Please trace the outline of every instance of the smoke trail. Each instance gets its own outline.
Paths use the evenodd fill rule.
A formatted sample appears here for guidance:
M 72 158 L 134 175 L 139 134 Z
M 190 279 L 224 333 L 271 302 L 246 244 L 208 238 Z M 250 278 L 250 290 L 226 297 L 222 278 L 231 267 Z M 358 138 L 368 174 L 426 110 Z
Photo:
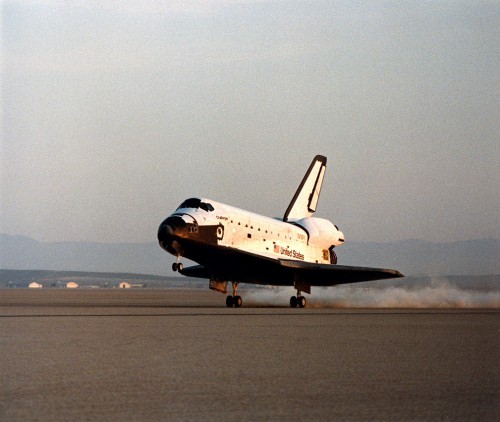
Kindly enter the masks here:
M 409 286 L 361 287 L 361 285 L 348 285 L 325 288 L 313 288 L 312 295 L 306 295 L 307 301 L 307 307 L 312 308 L 439 308 L 500 308 L 500 289 L 480 290 L 459 287 L 449 282 L 444 278 L 438 278 L 418 286 L 413 285 Z M 295 290 L 290 287 L 268 289 L 248 289 L 245 293 L 245 304 L 255 306 L 288 306 L 289 297 L 295 294 Z

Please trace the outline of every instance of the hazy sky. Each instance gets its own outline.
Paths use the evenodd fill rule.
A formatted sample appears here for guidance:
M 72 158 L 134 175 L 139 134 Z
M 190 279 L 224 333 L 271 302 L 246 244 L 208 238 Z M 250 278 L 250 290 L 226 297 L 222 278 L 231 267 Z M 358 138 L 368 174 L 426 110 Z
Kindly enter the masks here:
M 40 241 L 85 240 L 105 242 L 155 241 L 158 224 L 187 197 L 202 196 L 271 216 L 282 216 L 314 154 L 327 155 L 328 168 L 316 216 L 330 219 L 344 231 L 347 240 L 388 241 L 411 238 L 435 241 L 451 241 L 500 236 L 500 3 L 496 1 L 267 1 L 263 0 L 163 1 L 5 1 L 1 2 L 1 58 L 0 233 L 30 236 Z

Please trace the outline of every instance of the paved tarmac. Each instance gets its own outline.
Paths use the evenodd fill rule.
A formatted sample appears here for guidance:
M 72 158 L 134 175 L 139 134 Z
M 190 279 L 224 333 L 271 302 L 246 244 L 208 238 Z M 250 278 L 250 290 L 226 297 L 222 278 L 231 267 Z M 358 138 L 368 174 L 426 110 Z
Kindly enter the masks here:
M 225 308 L 223 295 L 206 290 L 191 291 L 140 289 L 120 290 L 0 289 L 0 421 L 154 421 L 325 420 L 464 420 L 491 421 L 500 419 L 500 364 L 499 360 L 500 310 L 360 309 L 261 307 L 256 304 L 238 309 Z

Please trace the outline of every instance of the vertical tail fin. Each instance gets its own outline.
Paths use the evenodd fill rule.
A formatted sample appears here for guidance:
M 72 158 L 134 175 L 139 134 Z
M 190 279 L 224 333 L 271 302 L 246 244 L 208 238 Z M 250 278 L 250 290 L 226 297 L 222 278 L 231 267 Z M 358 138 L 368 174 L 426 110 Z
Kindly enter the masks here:
M 290 219 L 299 219 L 311 216 L 316 210 L 317 205 L 326 169 L 327 158 L 318 154 L 313 160 L 308 170 L 287 209 L 284 216 L 283 221 L 287 221 Z

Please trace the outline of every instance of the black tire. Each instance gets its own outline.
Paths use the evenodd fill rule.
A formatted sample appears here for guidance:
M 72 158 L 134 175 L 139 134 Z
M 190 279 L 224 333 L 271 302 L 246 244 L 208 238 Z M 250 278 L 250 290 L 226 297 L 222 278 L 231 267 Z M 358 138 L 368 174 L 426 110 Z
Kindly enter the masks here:
M 177 266 L 177 268 L 178 272 L 182 272 L 183 268 L 183 264 L 181 263 L 180 262 Z
M 306 305 L 306 301 L 305 297 L 301 296 L 299 297 L 298 298 L 298 304 L 300 308 L 304 308 Z
M 236 296 L 232 299 L 234 299 L 234 306 L 238 308 L 242 306 L 242 300 L 241 296 Z
M 290 306 L 293 308 L 297 307 L 298 303 L 298 300 L 296 296 L 292 296 L 290 299 Z
M 232 307 L 234 303 L 233 296 L 229 295 L 226 298 L 226 306 L 230 308 L 231 307 Z
M 178 268 L 178 264 L 177 263 L 173 263 L 172 265 L 172 269 L 175 273 L 176 272 Z

